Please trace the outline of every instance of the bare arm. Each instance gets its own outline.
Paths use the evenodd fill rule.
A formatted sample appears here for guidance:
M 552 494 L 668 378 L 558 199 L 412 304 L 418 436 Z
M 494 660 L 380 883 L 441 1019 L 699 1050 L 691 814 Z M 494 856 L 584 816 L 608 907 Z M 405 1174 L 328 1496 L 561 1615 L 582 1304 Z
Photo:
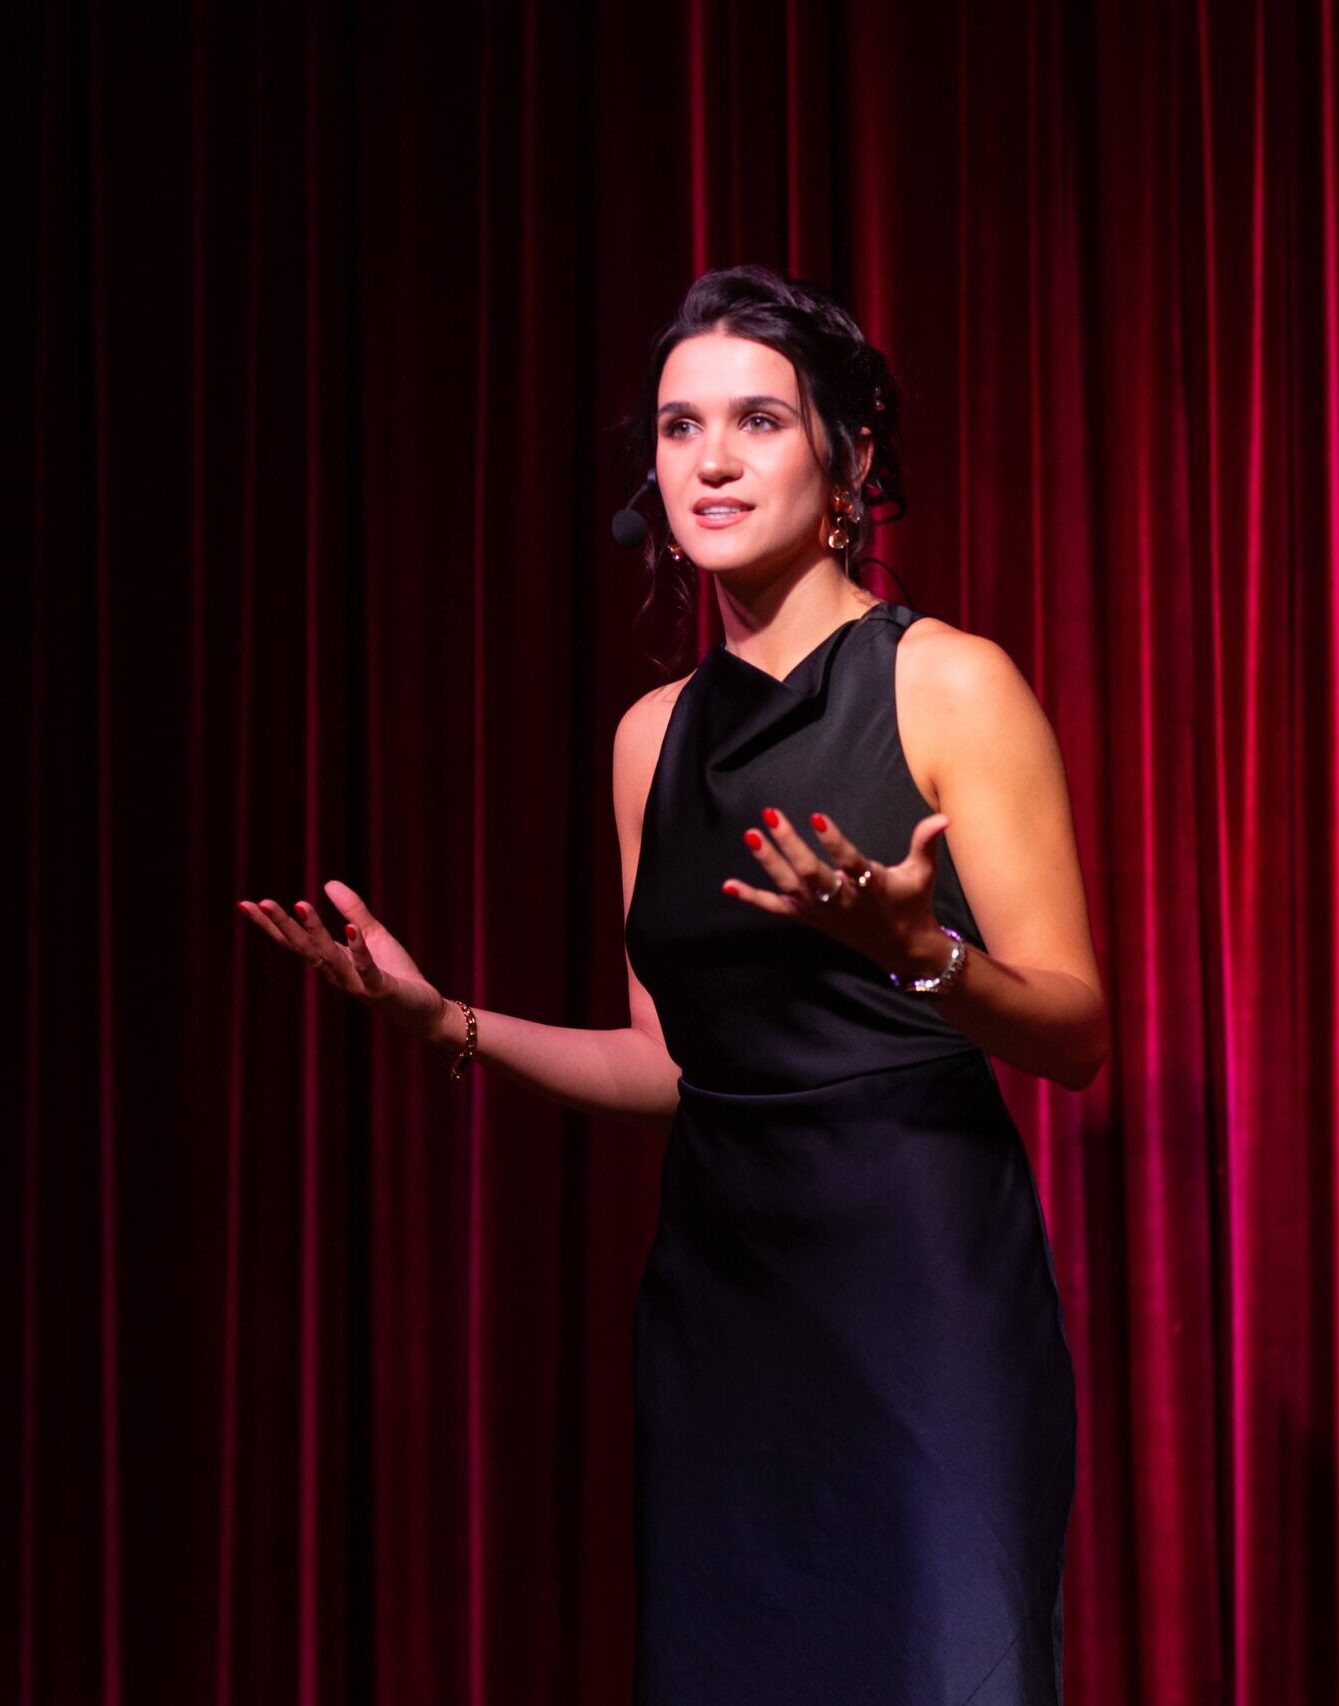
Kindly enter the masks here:
M 1078 1090 L 1093 1081 L 1109 1048 L 1108 1013 L 1096 965 L 1061 753 L 1049 722 L 1021 673 L 1002 649 L 981 637 L 946 629 L 928 635 L 910 654 L 907 686 L 920 701 L 918 728 L 929 732 L 929 765 L 958 875 L 989 952 L 970 948 L 962 976 L 938 1004 L 944 1018 L 1001 1060 Z M 934 927 L 920 933 L 898 975 L 932 975 L 943 966 L 947 944 Z
M 554 1026 L 475 1007 L 478 1032 L 475 1059 L 549 1098 L 584 1113 L 613 1115 L 664 1127 L 678 1106 L 678 1069 L 654 1039 L 634 1026 L 602 1031 Z M 464 1042 L 463 1013 L 452 1004 L 449 1049 L 456 1054 Z
M 652 999 L 635 975 L 625 955 L 631 1025 L 607 1031 L 561 1028 L 475 1008 L 478 1027 L 476 1058 L 536 1090 L 584 1112 L 616 1114 L 664 1126 L 677 1110 L 679 1068 L 669 1056 Z M 613 801 L 619 839 L 625 921 L 639 861 L 643 810 L 669 711 L 661 689 L 634 704 L 618 724 L 613 749 Z M 453 1002 L 444 1016 L 445 1031 L 435 1039 L 457 1052 L 464 1044 L 464 1019 Z
M 481 1062 L 546 1097 L 582 1112 L 612 1115 L 663 1127 L 677 1110 L 679 1069 L 667 1054 L 653 1003 L 628 966 L 630 1025 L 606 1030 L 554 1026 L 476 1007 L 477 1035 L 474 1071 Z M 292 918 L 273 900 L 239 902 L 240 910 L 274 940 L 303 958 L 330 982 L 455 1057 L 465 1046 L 465 1016 L 455 1001 L 448 1001 L 426 980 L 403 947 L 346 884 L 332 880 L 325 892 L 345 917 L 347 944 L 334 941 L 309 902 L 298 901 Z M 639 858 L 642 810 L 668 713 L 657 710 L 658 692 L 633 706 L 621 721 L 614 743 L 614 808 L 619 832 L 625 917 Z

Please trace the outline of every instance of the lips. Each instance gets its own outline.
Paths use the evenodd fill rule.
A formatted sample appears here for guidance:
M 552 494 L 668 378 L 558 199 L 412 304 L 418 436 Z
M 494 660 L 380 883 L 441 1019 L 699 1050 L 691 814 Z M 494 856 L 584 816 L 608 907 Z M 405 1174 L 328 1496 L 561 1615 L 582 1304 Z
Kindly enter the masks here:
M 733 525 L 751 512 L 753 506 L 730 502 L 713 503 L 707 499 L 694 506 L 695 520 L 699 526 L 711 529 Z

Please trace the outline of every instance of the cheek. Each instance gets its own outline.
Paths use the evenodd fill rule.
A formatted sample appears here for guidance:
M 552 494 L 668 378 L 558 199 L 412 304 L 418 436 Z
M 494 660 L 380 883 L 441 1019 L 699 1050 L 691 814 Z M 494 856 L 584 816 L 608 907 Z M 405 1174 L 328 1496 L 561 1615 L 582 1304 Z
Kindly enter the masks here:
M 820 515 L 826 511 L 827 493 L 826 482 L 809 455 L 791 457 L 783 475 L 790 507 L 797 513 Z
M 670 501 L 675 494 L 678 487 L 682 482 L 680 472 L 676 467 L 676 459 L 662 441 L 658 441 L 654 462 L 657 484 L 663 499 Z

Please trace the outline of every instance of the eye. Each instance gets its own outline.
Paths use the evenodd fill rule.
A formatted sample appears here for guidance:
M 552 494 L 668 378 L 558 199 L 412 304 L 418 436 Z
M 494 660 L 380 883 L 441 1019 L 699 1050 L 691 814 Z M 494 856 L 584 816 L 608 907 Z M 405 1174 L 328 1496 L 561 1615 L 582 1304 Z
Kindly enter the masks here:
M 744 424 L 751 428 L 761 424 L 762 430 L 779 430 L 781 424 L 776 418 L 764 413 L 755 413 L 745 418 Z
M 661 435 L 667 438 L 681 438 L 687 435 L 678 429 L 694 427 L 694 423 L 685 417 L 680 417 L 668 421 L 662 424 Z

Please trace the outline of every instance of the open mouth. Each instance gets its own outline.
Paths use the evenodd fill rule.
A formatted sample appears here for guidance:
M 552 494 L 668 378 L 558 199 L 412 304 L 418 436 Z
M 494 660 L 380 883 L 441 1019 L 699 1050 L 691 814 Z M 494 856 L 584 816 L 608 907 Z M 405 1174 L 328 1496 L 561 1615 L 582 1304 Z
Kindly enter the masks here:
M 751 512 L 752 506 L 735 503 L 726 502 L 718 504 L 706 504 L 694 508 L 695 519 L 698 525 L 708 528 L 717 528 L 732 525 Z

